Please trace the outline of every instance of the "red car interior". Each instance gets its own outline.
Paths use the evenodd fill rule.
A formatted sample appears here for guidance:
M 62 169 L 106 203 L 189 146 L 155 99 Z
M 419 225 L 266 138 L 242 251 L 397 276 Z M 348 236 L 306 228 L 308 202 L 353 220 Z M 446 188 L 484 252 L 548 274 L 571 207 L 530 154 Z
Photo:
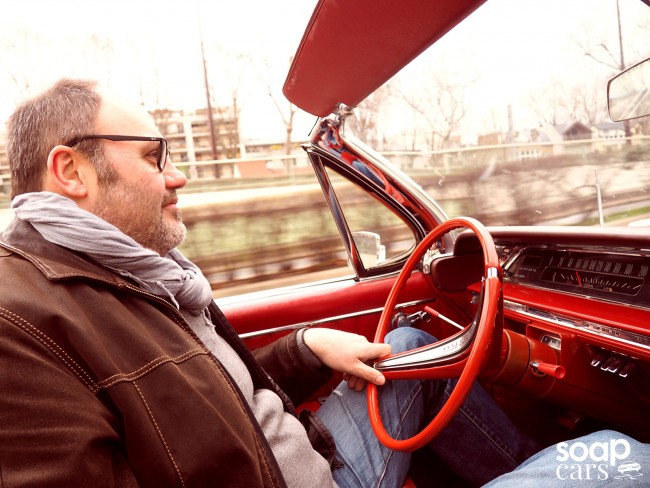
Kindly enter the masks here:
M 388 302 L 383 324 L 389 328 L 395 312 L 410 316 L 415 324 L 443 340 L 459 332 L 449 321 L 468 327 L 476 316 L 488 267 L 494 267 L 502 283 L 491 294 L 503 293 L 491 310 L 490 337 L 475 340 L 484 352 L 477 377 L 520 425 L 542 442 L 551 443 L 600 426 L 620 429 L 646 442 L 650 441 L 650 281 L 650 236 L 643 228 L 571 227 L 530 227 L 487 227 L 498 259 L 488 266 L 488 258 L 475 234 L 468 231 L 442 240 L 428 270 L 418 264 L 395 297 L 390 294 L 406 258 L 384 272 L 362 270 L 352 277 L 225 300 L 219 305 L 251 348 L 256 348 L 296 328 L 317 326 L 332 327 L 381 340 L 385 331 L 376 336 L 378 324 Z M 340 102 L 353 107 L 484 2 L 425 0 L 402 2 L 366 0 L 343 2 L 321 0 L 315 9 L 283 88 L 288 99 L 304 110 L 321 117 L 337 112 Z M 384 170 L 377 185 L 351 167 L 358 160 L 380 175 L 382 166 L 347 144 L 335 121 L 327 119 L 305 147 L 323 186 L 326 201 L 336 218 L 338 210 L 323 167 L 330 167 L 365 190 L 411 225 L 418 244 L 444 220 L 433 214 L 416 189 L 403 185 Z M 360 264 L 342 218 L 339 227 L 355 269 Z M 446 377 L 441 370 L 426 377 Z M 330 384 L 311 399 L 327 393 Z

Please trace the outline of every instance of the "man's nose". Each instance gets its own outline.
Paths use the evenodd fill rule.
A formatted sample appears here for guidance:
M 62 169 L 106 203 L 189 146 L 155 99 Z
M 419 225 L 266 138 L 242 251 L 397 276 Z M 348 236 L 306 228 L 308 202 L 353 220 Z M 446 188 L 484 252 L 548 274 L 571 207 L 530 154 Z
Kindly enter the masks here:
M 168 160 L 166 164 L 163 172 L 167 188 L 175 189 L 176 188 L 181 188 L 185 186 L 187 182 L 187 177 L 179 170 L 175 166 L 171 160 Z

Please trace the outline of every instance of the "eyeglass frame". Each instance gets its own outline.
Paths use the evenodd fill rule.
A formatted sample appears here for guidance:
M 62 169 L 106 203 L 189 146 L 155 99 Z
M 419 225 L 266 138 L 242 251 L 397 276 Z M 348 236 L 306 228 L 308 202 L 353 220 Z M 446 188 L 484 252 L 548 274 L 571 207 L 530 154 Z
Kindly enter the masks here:
M 156 166 L 160 172 L 163 172 L 170 155 L 168 143 L 167 139 L 162 137 L 138 136 L 112 135 L 86 135 L 76 137 L 61 145 L 71 147 L 85 140 L 102 139 L 113 141 L 128 141 L 157 142 L 159 143 L 159 150 L 157 156 Z

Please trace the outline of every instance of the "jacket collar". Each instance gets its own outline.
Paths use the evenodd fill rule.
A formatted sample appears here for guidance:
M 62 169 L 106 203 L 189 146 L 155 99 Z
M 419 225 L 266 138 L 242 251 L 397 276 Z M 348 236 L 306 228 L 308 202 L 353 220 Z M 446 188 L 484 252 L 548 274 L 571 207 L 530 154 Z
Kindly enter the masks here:
M 56 280 L 83 277 L 101 281 L 117 286 L 123 286 L 132 283 L 109 270 L 84 255 L 70 250 L 46 240 L 27 222 L 15 218 L 0 236 L 0 256 L 5 256 L 14 253 L 19 255 L 28 260 L 49 279 Z

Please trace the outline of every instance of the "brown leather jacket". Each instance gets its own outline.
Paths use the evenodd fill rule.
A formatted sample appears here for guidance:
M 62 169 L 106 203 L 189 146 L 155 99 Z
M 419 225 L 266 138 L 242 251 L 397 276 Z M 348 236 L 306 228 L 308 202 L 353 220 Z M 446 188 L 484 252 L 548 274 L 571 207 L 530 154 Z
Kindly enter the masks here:
M 102 487 L 106 486 L 197 487 L 209 486 L 280 487 L 285 485 L 269 447 L 247 404 L 231 378 L 192 332 L 180 313 L 166 300 L 147 292 L 86 258 L 44 240 L 30 225 L 16 219 L 0 237 L 0 487 L 29 486 Z M 256 387 L 275 389 L 284 400 L 287 411 L 293 412 L 292 403 L 282 390 L 298 403 L 328 379 L 329 371 L 315 371 L 300 359 L 294 333 L 250 354 L 214 303 L 209 310 L 220 334 L 234 347 L 248 366 Z M 306 421 L 312 442 L 331 460 L 335 451 L 328 432 L 313 417 Z

